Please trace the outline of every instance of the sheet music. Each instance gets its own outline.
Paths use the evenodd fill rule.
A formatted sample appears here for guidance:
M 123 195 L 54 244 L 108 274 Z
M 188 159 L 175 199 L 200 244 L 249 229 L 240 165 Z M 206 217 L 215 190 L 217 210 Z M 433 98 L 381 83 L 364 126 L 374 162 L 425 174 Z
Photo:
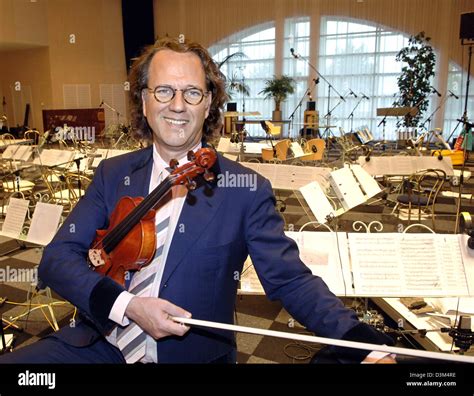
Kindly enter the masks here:
M 48 166 L 55 166 L 59 165 L 64 164 L 73 160 L 75 154 L 73 151 L 52 149 L 46 149 L 41 152 L 40 157 L 36 159 L 32 162 L 39 165 Z
M 13 238 L 18 238 L 20 237 L 27 212 L 29 203 L 30 201 L 16 198 L 10 198 L 5 220 L 3 224 L 2 230 L 2 234 L 9 236 Z
M 366 195 L 365 199 L 372 197 L 382 191 L 378 184 L 372 176 L 359 165 L 351 165 L 350 168 L 354 174 L 357 180 L 360 184 L 362 188 Z
M 244 294 L 265 294 L 263 287 L 259 280 L 252 262 L 249 255 L 244 264 L 241 276 L 240 283 L 240 291 Z
M 307 153 L 304 153 L 303 149 L 302 148 L 298 142 L 292 142 L 290 146 L 291 151 L 292 151 L 295 158 L 296 158 L 307 155 Z
M 327 222 L 327 216 L 336 216 L 336 213 L 321 187 L 317 182 L 312 182 L 304 186 L 299 189 L 313 214 L 316 218 L 318 222 L 323 224 Z
M 353 295 L 352 280 L 352 276 L 350 272 L 349 257 L 346 233 L 340 232 L 336 234 L 331 232 L 316 232 L 304 231 L 302 232 L 284 232 L 287 236 L 295 240 L 298 246 L 300 253 L 300 258 L 311 270 L 313 274 L 321 277 L 333 293 L 340 296 L 346 296 Z
M 454 172 L 452 162 L 452 158 L 448 156 L 443 156 L 441 161 L 437 156 L 432 156 L 430 157 L 418 157 L 417 162 L 418 160 L 418 166 L 420 170 L 427 169 L 440 169 L 445 171 L 448 177 L 454 175 Z
M 345 233 L 338 233 L 337 240 L 335 233 L 323 232 L 286 232 L 285 234 L 297 242 L 300 253 L 300 258 L 311 270 L 313 274 L 321 277 L 332 292 L 340 296 L 353 295 L 352 280 L 348 264 L 349 258 L 347 247 L 347 238 Z M 251 294 L 264 294 L 264 290 L 259 280 L 249 256 L 244 264 L 240 284 L 240 288 L 241 292 Z M 337 242 L 339 242 L 340 249 L 340 257 L 338 252 Z M 338 258 L 341 257 L 342 264 Z
M 13 342 L 14 337 L 13 334 L 4 334 L 5 342 L 7 348 L 11 347 Z M 1 336 L 0 339 L 0 349 L 4 349 L 5 347 L 3 344 L 3 341 Z
M 45 246 L 50 243 L 57 231 L 63 209 L 63 206 L 39 202 L 36 205 L 33 215 L 27 238 L 28 241 L 34 243 Z
M 366 170 L 371 176 L 380 176 L 384 175 L 391 176 L 407 176 L 417 172 L 429 169 L 441 169 L 445 171 L 447 176 L 451 176 L 454 174 L 452 166 L 451 158 L 446 156 L 441 161 L 436 157 L 421 157 L 399 156 L 383 156 L 377 157 L 371 156 L 369 161 L 366 161 L 366 157 L 362 156 L 357 159 L 362 168 Z
M 18 145 L 9 145 L 11 146 L 7 146 L 2 154 L 2 158 L 5 159 L 14 159 L 14 155 L 20 146 Z
M 35 149 L 31 146 L 20 145 L 22 146 L 18 146 L 18 150 L 15 153 L 13 157 L 16 160 L 21 161 L 25 161 L 25 162 L 29 160 L 33 153 L 33 149 Z
M 316 180 L 324 190 L 329 186 L 328 176 L 330 172 L 330 168 L 325 168 L 310 166 L 301 166 L 274 164 L 255 163 L 247 162 L 242 162 L 241 165 L 245 166 L 257 172 L 271 181 L 273 188 L 278 189 L 296 190 Z
M 75 152 L 74 156 L 74 160 L 81 158 L 79 162 L 79 171 L 83 173 L 87 171 L 88 167 L 88 163 L 89 159 L 83 154 L 79 152 Z M 66 168 L 71 172 L 77 172 L 77 165 L 74 161 L 68 166 L 66 163 L 64 166 L 60 166 Z
M 348 210 L 361 204 L 365 202 L 366 200 L 358 183 L 349 168 L 342 168 L 331 172 L 330 177 L 331 185 L 341 203 L 345 210 Z
M 350 233 L 349 238 L 349 247 L 356 294 L 367 296 L 464 296 L 469 295 L 469 290 L 461 254 L 461 250 L 456 235 L 430 234 L 404 234 L 394 233 L 372 234 L 362 234 Z
M 384 301 L 399 313 L 401 318 L 404 318 L 414 326 L 419 329 L 438 329 L 441 327 L 446 327 L 445 323 L 441 324 L 435 317 L 430 317 L 426 315 L 417 315 L 408 309 L 405 305 L 401 303 L 399 298 L 384 298 Z M 450 351 L 452 346 L 452 338 L 446 333 L 442 333 L 439 331 L 434 331 L 432 332 L 427 332 L 426 338 L 433 342 L 441 351 Z

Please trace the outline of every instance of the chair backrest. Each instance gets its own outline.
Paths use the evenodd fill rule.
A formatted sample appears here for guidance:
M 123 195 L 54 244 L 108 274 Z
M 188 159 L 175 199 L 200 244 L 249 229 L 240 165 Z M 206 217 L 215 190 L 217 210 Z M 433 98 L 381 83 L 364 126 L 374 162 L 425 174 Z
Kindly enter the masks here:
M 27 130 L 24 134 L 24 139 L 28 140 L 31 139 L 33 145 L 38 144 L 39 139 L 40 137 L 40 133 L 36 130 Z
M 3 133 L 5 134 L 0 135 L 0 139 L 3 140 L 9 141 L 10 140 L 15 140 L 15 138 L 12 134 L 8 133 Z
M 325 143 L 324 139 L 314 138 L 316 139 L 311 139 L 305 143 L 304 149 L 305 153 L 309 154 L 301 158 L 303 160 L 315 161 L 320 160 L 322 159 L 325 149 Z
M 274 145 L 276 156 L 279 160 L 283 161 L 287 159 L 288 153 L 289 148 L 291 143 L 290 139 L 286 139 L 281 141 L 280 141 Z
M 409 180 L 410 186 L 412 190 L 416 191 L 416 193 L 425 195 L 427 199 L 427 206 L 434 204 L 447 178 L 445 171 L 440 169 L 428 169 L 416 173 L 411 176 Z
M 273 149 L 267 148 L 262 148 L 261 153 L 263 162 L 264 161 L 271 161 L 275 158 L 274 157 Z
M 268 133 L 273 136 L 277 136 L 281 134 L 281 126 L 277 126 L 272 123 L 269 121 L 264 121 L 264 122 L 268 129 L 266 130 L 267 132 Z

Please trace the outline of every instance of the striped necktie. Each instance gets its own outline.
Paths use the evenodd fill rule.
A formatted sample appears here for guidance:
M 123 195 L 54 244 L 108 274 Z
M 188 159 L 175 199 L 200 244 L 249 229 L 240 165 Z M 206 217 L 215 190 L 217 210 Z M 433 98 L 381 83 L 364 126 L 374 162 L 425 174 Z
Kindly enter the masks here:
M 157 236 L 155 256 L 150 264 L 144 267 L 133 276 L 129 288 L 129 292 L 140 297 L 147 297 L 151 296 L 152 287 L 158 270 L 162 260 L 161 260 L 167 236 L 170 219 L 170 204 L 169 200 L 157 212 L 157 219 L 156 232 Z M 116 343 L 123 355 L 127 363 L 135 363 L 144 357 L 146 352 L 146 344 L 147 334 L 137 325 L 132 321 L 127 327 L 118 327 L 116 335 Z M 171 191 L 164 199 L 171 197 Z

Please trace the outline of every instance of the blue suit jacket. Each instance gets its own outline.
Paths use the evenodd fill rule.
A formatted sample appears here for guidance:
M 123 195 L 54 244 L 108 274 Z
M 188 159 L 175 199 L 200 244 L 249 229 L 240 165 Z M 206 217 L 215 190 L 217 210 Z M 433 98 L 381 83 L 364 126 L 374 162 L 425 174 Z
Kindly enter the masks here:
M 233 323 L 233 313 L 239 276 L 245 259 L 249 253 L 268 297 L 273 300 L 280 300 L 293 317 L 320 335 L 341 338 L 360 324 L 355 314 L 344 307 L 341 301 L 331 293 L 321 279 L 312 275 L 310 271 L 300 260 L 296 244 L 284 235 L 284 223 L 275 209 L 275 201 L 269 181 L 257 174 L 255 190 L 251 188 L 224 187 L 217 184 L 201 186 L 187 196 L 171 245 L 161 284 L 159 296 L 191 312 L 194 318 L 222 322 Z M 110 331 L 115 325 L 108 317 L 111 307 L 123 288 L 112 280 L 91 270 L 86 261 L 86 256 L 97 229 L 105 229 L 119 198 L 126 196 L 147 196 L 152 167 L 152 148 L 147 148 L 108 160 L 102 161 L 86 194 L 78 203 L 44 253 L 39 269 L 39 276 L 43 282 L 80 309 L 85 320 L 74 328 L 68 328 L 55 335 L 73 345 L 84 346 Z M 232 332 L 208 329 L 192 328 L 184 337 L 168 337 L 158 341 L 158 358 L 160 362 L 209 362 L 230 352 L 236 347 Z M 252 171 L 219 155 L 215 170 L 219 173 L 255 175 Z

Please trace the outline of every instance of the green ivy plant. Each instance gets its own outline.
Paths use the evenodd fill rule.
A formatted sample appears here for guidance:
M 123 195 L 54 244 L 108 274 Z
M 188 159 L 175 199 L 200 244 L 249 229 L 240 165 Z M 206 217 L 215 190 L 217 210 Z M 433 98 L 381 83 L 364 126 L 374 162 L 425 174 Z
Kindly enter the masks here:
M 429 100 L 428 98 L 431 92 L 431 87 L 430 80 L 434 75 L 435 62 L 436 58 L 433 49 L 429 44 L 431 38 L 426 36 L 424 30 L 416 35 L 410 37 L 408 45 L 400 50 L 396 56 L 396 61 L 404 63 L 401 74 L 398 78 L 397 81 L 400 92 L 400 97 L 394 104 L 395 106 L 406 107 L 418 107 L 418 113 L 414 115 L 409 114 L 404 117 L 403 126 L 408 127 L 415 127 L 419 125 L 423 112 L 428 108 Z

